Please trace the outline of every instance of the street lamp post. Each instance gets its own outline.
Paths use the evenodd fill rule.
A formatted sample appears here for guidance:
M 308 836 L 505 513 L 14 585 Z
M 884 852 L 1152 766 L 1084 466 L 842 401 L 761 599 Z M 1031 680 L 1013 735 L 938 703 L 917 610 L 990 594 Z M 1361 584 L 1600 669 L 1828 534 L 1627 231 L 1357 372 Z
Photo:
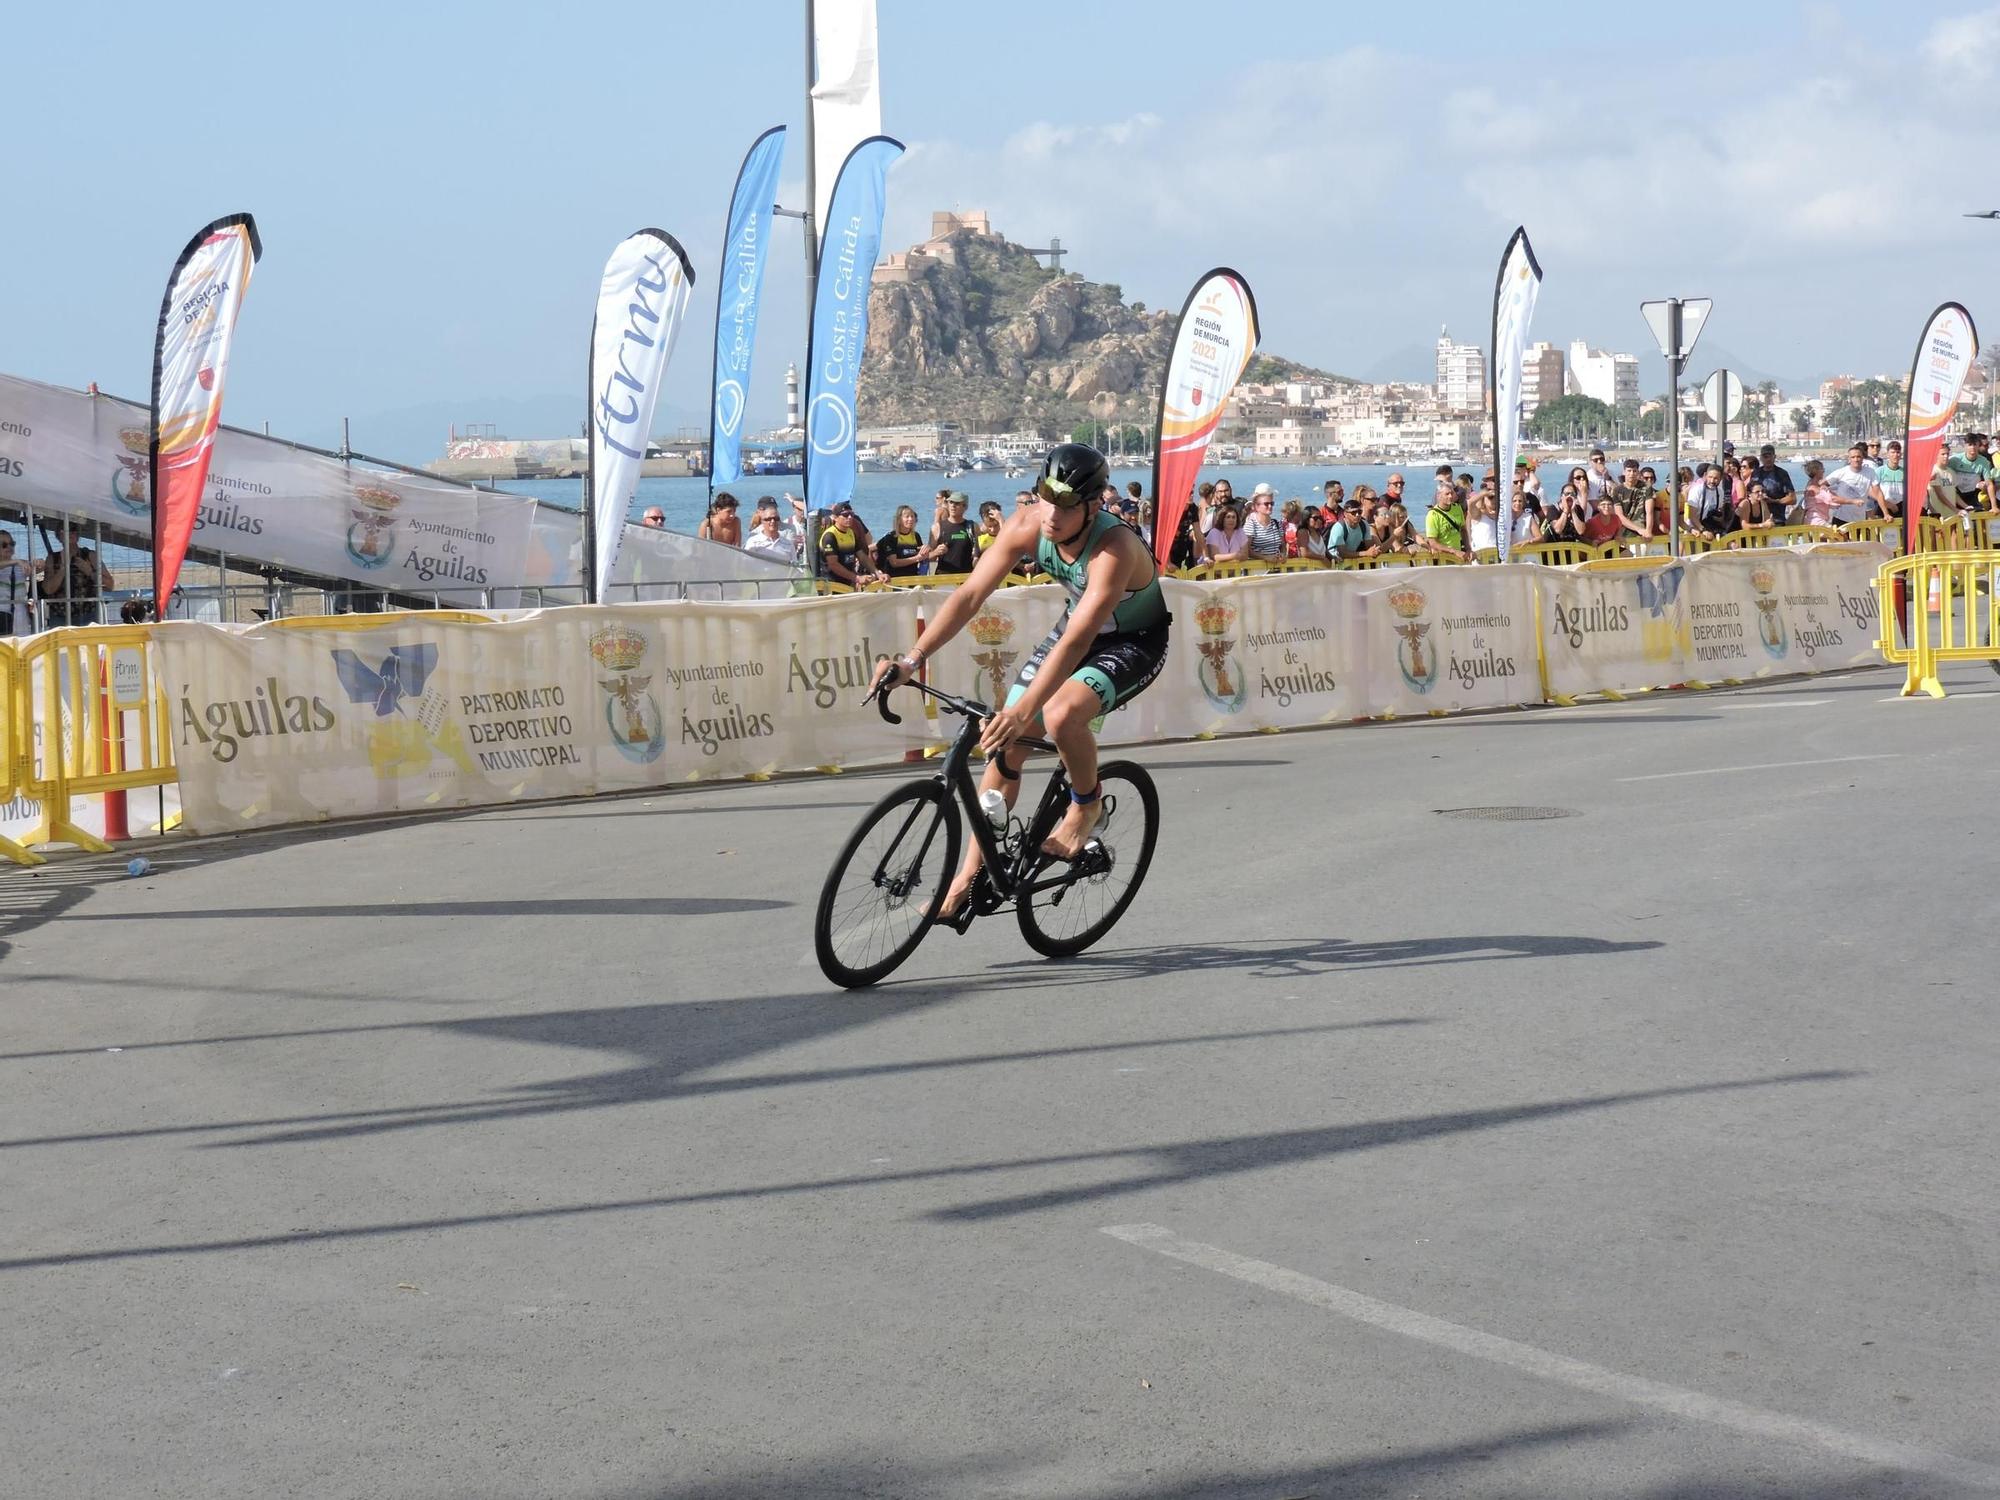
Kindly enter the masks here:
M 1689 357 L 1712 308 L 1711 298 L 1686 299 L 1672 298 L 1642 303 L 1641 310 L 1669 367 L 1669 422 L 1670 438 L 1669 481 L 1670 555 L 1679 556 L 1681 522 L 1679 497 L 1675 492 L 1679 482 L 1679 387 Z

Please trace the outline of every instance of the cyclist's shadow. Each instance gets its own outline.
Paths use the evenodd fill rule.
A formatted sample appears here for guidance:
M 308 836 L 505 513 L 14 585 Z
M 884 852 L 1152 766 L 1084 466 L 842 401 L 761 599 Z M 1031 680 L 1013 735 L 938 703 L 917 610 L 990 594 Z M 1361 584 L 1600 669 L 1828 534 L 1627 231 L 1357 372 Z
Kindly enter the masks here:
M 1588 957 L 1655 950 L 1665 945 L 1653 940 L 1621 942 L 1585 936 L 1508 934 L 1380 940 L 1348 940 L 1329 936 L 1303 940 L 1256 940 L 1226 944 L 1177 944 L 1095 949 L 1061 963 L 1031 957 L 997 962 L 982 972 L 952 977 L 974 982 L 987 978 L 1007 987 L 1053 987 L 1190 973 L 1222 973 L 1251 978 L 1300 978 L 1346 970 L 1420 967 L 1524 959 Z M 935 983 L 942 975 L 916 981 Z

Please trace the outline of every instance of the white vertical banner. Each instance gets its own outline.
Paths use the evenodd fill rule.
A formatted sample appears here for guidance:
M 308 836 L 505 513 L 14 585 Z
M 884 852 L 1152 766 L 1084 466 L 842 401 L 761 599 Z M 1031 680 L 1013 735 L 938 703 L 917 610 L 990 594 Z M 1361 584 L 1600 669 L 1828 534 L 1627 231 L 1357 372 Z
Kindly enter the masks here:
M 1499 560 L 1504 563 L 1510 560 L 1513 522 L 1511 507 L 1512 483 L 1519 443 L 1523 394 L 1523 361 L 1526 353 L 1528 332 L 1542 277 L 1524 228 L 1517 228 L 1504 251 L 1496 284 L 1492 341 L 1493 374 L 1489 385 L 1493 398 L 1498 515 L 1496 529 Z
M 840 171 L 852 149 L 863 140 L 882 133 L 876 0 L 816 0 L 811 8 L 815 70 L 811 93 L 815 199 L 813 206 L 815 234 L 824 237 L 829 203 Z
M 614 574 L 627 511 L 641 473 L 659 394 L 696 275 L 685 252 L 670 234 L 649 227 L 636 232 L 616 246 L 603 271 L 591 338 L 589 455 L 593 533 L 588 590 L 591 600 L 603 599 Z

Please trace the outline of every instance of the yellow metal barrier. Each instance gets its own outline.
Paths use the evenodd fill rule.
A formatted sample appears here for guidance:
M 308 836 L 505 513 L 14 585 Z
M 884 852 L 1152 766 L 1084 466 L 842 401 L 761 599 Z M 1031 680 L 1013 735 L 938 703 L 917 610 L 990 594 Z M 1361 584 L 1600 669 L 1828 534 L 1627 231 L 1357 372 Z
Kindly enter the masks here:
M 0 807 L 10 803 L 25 790 L 32 719 L 26 689 L 26 677 L 21 671 L 16 648 L 7 642 L 0 640 Z M 5 837 L 0 837 L 0 856 L 22 866 L 44 863 L 40 857 Z
M 2000 664 L 2000 551 L 1958 550 L 1899 557 L 1884 564 L 1875 579 L 1880 625 L 1879 647 L 1887 662 L 1907 665 L 1904 697 L 1922 692 L 1940 698 L 1946 695 L 1937 673 L 1940 661 L 1981 661 Z M 1903 639 L 1898 641 L 1898 586 L 1908 609 L 1909 624 Z
M 72 798 L 175 782 L 168 702 L 157 684 L 150 627 L 139 625 L 58 629 L 31 638 L 18 648 L 16 669 L 24 687 L 16 699 L 31 712 L 38 707 L 42 733 L 40 745 L 29 744 L 24 759 L 24 790 L 43 804 L 41 820 L 26 842 L 30 844 L 65 842 L 93 852 L 108 852 L 112 845 L 70 821 Z
M 1602 558 L 1606 555 L 1605 547 L 1579 542 L 1539 542 L 1521 545 L 1512 549 L 1512 555 L 1516 560 L 1537 562 L 1549 565 L 1566 566 Z
M 1757 528 L 1733 533 L 1711 544 L 1715 547 L 1754 548 L 1801 545 L 1827 541 L 1838 542 L 1854 539 L 1837 527 L 1809 525 L 1792 525 L 1781 527 Z

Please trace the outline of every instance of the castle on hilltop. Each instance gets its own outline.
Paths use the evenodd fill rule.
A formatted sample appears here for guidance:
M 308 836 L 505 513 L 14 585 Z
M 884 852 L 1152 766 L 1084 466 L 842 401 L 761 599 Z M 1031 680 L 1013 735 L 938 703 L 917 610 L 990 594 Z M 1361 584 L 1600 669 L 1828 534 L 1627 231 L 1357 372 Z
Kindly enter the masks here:
M 933 211 L 930 239 L 905 251 L 888 253 L 875 267 L 872 284 L 907 283 L 921 276 L 926 266 L 934 262 L 958 264 L 958 253 L 950 237 L 961 232 L 997 240 L 1003 239 L 991 226 L 989 214 L 984 209 L 961 213 L 954 211 Z M 1049 257 L 1050 269 L 1060 273 L 1064 252 L 1059 238 L 1052 236 L 1050 246 L 1040 248 L 1023 247 L 1031 255 Z

